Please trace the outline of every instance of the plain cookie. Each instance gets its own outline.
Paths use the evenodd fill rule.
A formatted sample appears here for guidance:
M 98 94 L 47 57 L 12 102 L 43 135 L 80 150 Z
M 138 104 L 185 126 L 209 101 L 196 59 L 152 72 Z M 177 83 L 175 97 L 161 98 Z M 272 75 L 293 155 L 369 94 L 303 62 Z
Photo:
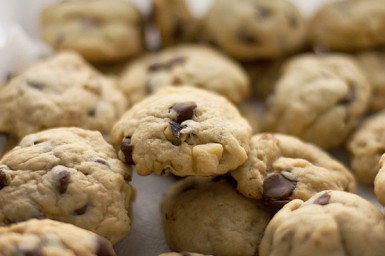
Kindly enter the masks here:
M 33 218 L 48 218 L 73 224 L 96 233 L 115 243 L 128 235 L 130 228 L 130 205 L 133 198 L 133 188 L 127 183 L 131 178 L 131 170 L 117 158 L 114 148 L 105 141 L 99 132 L 85 130 L 78 128 L 57 128 L 26 136 L 20 141 L 19 145 L 7 153 L 0 161 L 0 227 Z

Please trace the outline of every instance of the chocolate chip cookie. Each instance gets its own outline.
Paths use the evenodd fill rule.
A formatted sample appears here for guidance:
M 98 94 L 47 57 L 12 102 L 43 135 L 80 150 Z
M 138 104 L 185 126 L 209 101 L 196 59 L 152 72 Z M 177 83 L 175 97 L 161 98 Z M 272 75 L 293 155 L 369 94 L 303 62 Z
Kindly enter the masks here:
M 155 92 L 163 87 L 171 85 L 177 86 L 185 84 L 215 92 L 224 96 L 234 103 L 239 103 L 245 99 L 249 94 L 249 81 L 247 76 L 237 63 L 219 52 L 209 47 L 194 45 L 186 45 L 169 48 L 158 53 L 149 55 L 131 63 L 124 72 L 120 81 L 120 87 L 125 94 L 130 103 L 134 103 Z
M 6 227 L 0 227 L 0 247 L 2 256 L 11 256 L 18 255 L 35 256 L 82 255 L 97 256 L 114 256 L 116 255 L 110 242 L 100 236 L 72 225 L 47 219 L 41 220 L 33 219 Z
M 48 218 L 69 223 L 94 232 L 106 238 L 114 243 L 125 237 L 130 229 L 130 205 L 133 198 L 133 188 L 127 183 L 131 178 L 131 170 L 117 158 L 114 148 L 105 141 L 99 132 L 85 130 L 78 128 L 55 128 L 26 136 L 20 141 L 19 145 L 7 153 L 0 161 L 0 227 L 33 218 Z
M 333 2 L 326 5 L 317 12 L 311 20 L 308 31 L 308 37 L 310 42 L 313 46 L 322 50 L 345 51 L 363 50 L 385 45 L 385 38 L 383 35 L 385 32 L 385 5 L 383 1 L 352 1 L 346 0 Z
M 375 178 L 374 183 L 374 191 L 377 198 L 379 202 L 383 205 L 385 205 L 385 154 L 383 154 L 380 159 L 379 162 L 379 170 Z
M 284 65 L 282 75 L 276 84 L 274 92 L 269 99 L 265 119 L 265 130 L 293 135 L 305 140 L 316 144 L 324 148 L 332 148 L 341 146 L 367 108 L 370 97 L 370 86 L 365 76 L 354 60 L 347 55 L 339 54 L 327 54 L 323 55 L 303 54 L 289 59 Z
M 359 181 L 368 184 L 373 184 L 374 179 L 380 169 L 379 162 L 381 157 L 385 152 L 385 112 L 380 112 L 375 115 L 368 117 L 356 131 L 355 131 L 347 145 L 347 147 L 350 153 L 350 162 L 352 170 Z
M 272 59 L 282 56 L 301 48 L 305 38 L 305 23 L 303 18 L 300 13 L 293 4 L 286 0 L 278 1 L 248 0 L 216 0 L 212 7 L 208 12 L 203 21 L 204 39 L 217 46 L 231 56 L 239 60 Z
M 255 200 L 249 199 L 238 193 L 235 188 L 222 177 L 218 176 L 213 178 L 199 177 L 188 177 L 176 183 L 166 195 L 162 201 L 161 208 L 162 222 L 167 242 L 171 249 L 177 251 L 197 251 L 204 254 L 209 254 L 221 256 L 229 256 L 240 255 L 244 256 L 258 255 L 258 250 L 260 241 L 264 232 L 265 227 L 271 218 L 270 213 Z
M 0 108 L 2 112 L 0 116 L 0 132 L 7 133 L 20 138 L 28 134 L 52 127 L 69 126 L 77 126 L 88 129 L 98 130 L 104 133 L 109 132 L 112 125 L 126 109 L 127 103 L 123 93 L 117 89 L 115 82 L 92 69 L 77 53 L 66 52 L 59 54 L 32 67 L 12 80 L 6 85 L 0 88 Z
M 305 202 L 301 200 L 295 200 L 289 203 L 274 216 L 268 225 L 261 243 L 259 256 L 266 256 L 280 255 L 291 256 L 305 256 L 309 255 L 316 256 L 332 255 L 369 256 L 379 256 L 384 254 L 384 242 L 385 244 L 384 230 L 385 226 L 383 213 L 368 201 L 354 194 L 340 191 L 327 190 L 320 192 Z
M 306 143 L 292 136 L 280 134 L 274 134 L 264 133 L 255 135 L 251 139 L 250 151 L 247 160 L 241 167 L 230 173 L 237 182 L 237 188 L 244 196 L 264 201 L 264 204 L 272 210 L 277 211 L 285 204 L 294 199 L 299 199 L 306 200 L 318 192 L 327 189 L 341 190 L 351 192 L 355 192 L 355 181 L 353 176 L 343 165 L 319 148 L 309 143 Z
M 226 173 L 238 167 L 246 161 L 251 135 L 251 127 L 234 106 L 225 98 L 207 91 L 186 86 L 180 87 L 166 87 L 135 105 L 125 113 L 112 129 L 111 138 L 113 144 L 120 145 L 119 157 L 127 163 L 136 165 L 136 169 L 139 175 L 148 175 L 153 172 L 159 175 L 166 175 L 170 172 L 178 176 L 197 175 L 206 176 Z
M 105 1 L 103 0 L 83 0 L 81 1 L 63 1 L 49 5 L 42 10 L 40 23 L 41 34 L 42 40 L 57 50 L 67 49 L 76 51 L 89 61 L 94 63 L 107 62 L 114 62 L 133 57 L 139 54 L 144 47 L 142 18 L 140 13 L 130 1 L 116 0 Z

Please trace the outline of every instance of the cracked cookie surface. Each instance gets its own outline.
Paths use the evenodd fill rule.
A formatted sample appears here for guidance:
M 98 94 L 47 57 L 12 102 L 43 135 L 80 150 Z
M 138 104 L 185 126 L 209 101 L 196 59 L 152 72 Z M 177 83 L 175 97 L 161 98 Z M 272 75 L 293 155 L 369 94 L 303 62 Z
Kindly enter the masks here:
M 20 141 L 19 145 L 7 153 L 0 161 L 0 226 L 6 225 L 34 218 L 48 218 L 69 223 L 94 232 L 108 239 L 114 243 L 125 237 L 130 229 L 130 205 L 133 198 L 133 188 L 127 183 L 131 178 L 131 170 L 117 158 L 114 148 L 105 141 L 99 132 L 85 130 L 78 128 L 57 128 L 26 136 Z
M 235 169 L 246 161 L 251 134 L 251 127 L 234 106 L 225 98 L 203 90 L 184 86 L 182 87 L 167 87 L 138 103 L 126 112 L 113 128 L 111 134 L 111 140 L 116 145 L 120 145 L 119 158 L 130 164 L 135 164 L 139 175 L 148 175 L 153 172 L 159 175 L 165 175 L 170 172 L 178 176 L 195 175 L 206 176 L 225 173 Z
M 280 255 L 293 256 L 304 256 L 308 255 L 321 256 L 327 255 L 340 256 L 346 255 L 355 256 L 378 256 L 383 255 L 385 239 L 384 234 L 385 223 L 383 214 L 371 203 L 355 194 L 339 191 L 334 191 L 329 190 L 320 192 L 305 202 L 301 200 L 295 200 L 289 203 L 274 216 L 268 225 L 261 243 L 259 256 L 276 256 Z
M 281 134 L 275 134 L 264 133 L 257 134 L 252 137 L 247 161 L 241 167 L 230 173 L 237 182 L 237 189 L 246 197 L 263 200 L 265 205 L 274 211 L 278 210 L 284 205 L 294 199 L 299 199 L 306 200 L 318 192 L 323 190 L 330 189 L 354 192 L 356 185 L 353 175 L 344 166 L 321 149 L 309 143 L 306 143 L 292 136 Z
M 19 138 L 31 133 L 37 132 L 44 129 L 63 126 L 78 126 L 83 128 L 108 132 L 113 124 L 126 109 L 127 103 L 123 93 L 118 90 L 114 81 L 107 78 L 94 70 L 76 53 L 66 52 L 57 55 L 32 67 L 0 88 L 0 108 L 3 112 L 0 116 L 0 132 L 9 133 Z
M 124 72 L 120 81 L 119 86 L 125 94 L 130 104 L 134 103 L 155 92 L 161 88 L 167 86 L 172 85 L 176 86 L 185 84 L 215 92 L 224 96 L 231 101 L 235 103 L 239 103 L 249 96 L 250 86 L 248 77 L 238 64 L 216 50 L 206 46 L 188 45 L 168 48 L 158 53 L 149 55 L 131 63 Z
M 325 148 L 333 148 L 342 145 L 367 108 L 370 96 L 370 86 L 366 78 L 353 59 L 347 55 L 339 54 L 329 54 L 323 55 L 306 54 L 290 58 L 285 64 L 282 75 L 276 84 L 274 92 L 269 100 L 264 121 L 264 127 L 266 131 L 290 134 Z
M 74 255 L 85 256 L 114 256 L 116 255 L 110 242 L 107 240 L 93 233 L 72 225 L 47 219 L 41 220 L 33 219 L 6 227 L 0 227 L 0 240 L 1 256 L 25 255 L 32 256 L 55 256 L 59 255 L 66 256 Z
M 247 256 L 258 255 L 259 244 L 265 228 L 271 217 L 269 211 L 262 206 L 258 201 L 247 198 L 238 193 L 236 189 L 222 176 L 215 177 L 188 177 L 180 181 L 173 186 L 163 199 L 161 205 L 162 222 L 167 242 L 171 249 L 177 251 L 197 251 L 201 253 L 222 256 Z

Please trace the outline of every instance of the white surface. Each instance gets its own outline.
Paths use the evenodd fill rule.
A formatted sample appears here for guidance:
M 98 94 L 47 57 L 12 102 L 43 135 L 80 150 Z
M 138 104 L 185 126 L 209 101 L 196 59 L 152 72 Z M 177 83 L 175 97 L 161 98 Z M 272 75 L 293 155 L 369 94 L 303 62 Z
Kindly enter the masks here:
M 160 253 L 169 251 L 164 238 L 160 221 L 160 215 L 159 204 L 163 195 L 168 189 L 175 179 L 171 177 L 161 177 L 153 175 L 142 177 L 134 175 L 132 183 L 137 191 L 137 196 L 133 206 L 133 222 L 131 231 L 129 236 L 115 246 L 116 251 L 119 256 L 154 256 Z M 2 57 L 0 60 L 0 79 L 2 74 L 12 71 L 11 69 L 19 70 L 28 64 L 39 48 L 36 43 L 25 37 L 25 34 L 18 29 L 14 32 L 10 33 L 8 32 L 18 24 L 24 28 L 32 38 L 38 38 L 38 14 L 41 7 L 45 4 L 56 0 L 0 0 L 0 53 Z M 317 7 L 331 0 L 291 0 L 307 15 L 312 14 Z M 188 0 L 190 4 L 194 4 L 193 11 L 198 16 L 203 14 L 207 9 L 209 0 Z M 378 204 L 373 195 L 373 188 L 370 186 L 367 187 L 359 186 L 358 193 L 373 202 L 381 209 L 383 208 Z M 133 0 L 140 8 L 146 14 L 150 13 L 150 5 L 148 0 Z M 4 138 L 0 136 L 0 154 L 4 143 Z M 343 154 L 337 153 L 341 160 L 346 162 L 346 158 Z M 29 45 L 33 44 L 37 47 L 28 48 L 25 44 L 26 41 Z M 5 52 L 4 47 L 8 43 L 7 49 Z

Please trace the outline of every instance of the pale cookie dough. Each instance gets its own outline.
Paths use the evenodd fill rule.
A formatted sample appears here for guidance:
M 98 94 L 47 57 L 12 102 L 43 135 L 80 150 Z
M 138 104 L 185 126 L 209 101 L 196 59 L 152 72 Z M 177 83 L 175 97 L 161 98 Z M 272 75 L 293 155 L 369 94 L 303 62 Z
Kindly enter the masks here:
M 124 72 L 120 81 L 119 85 L 122 90 L 131 104 L 136 102 L 166 86 L 172 85 L 177 86 L 185 84 L 204 89 L 220 94 L 235 103 L 241 103 L 249 94 L 249 80 L 246 74 L 237 63 L 214 49 L 208 47 L 195 45 L 183 45 L 185 46 L 172 47 L 157 53 L 146 56 L 131 63 Z
M 251 135 L 251 127 L 234 106 L 223 97 L 201 89 L 184 86 L 182 87 L 167 87 L 138 103 L 128 110 L 115 125 L 111 132 L 111 140 L 114 145 L 120 145 L 119 157 L 127 163 L 136 165 L 136 169 L 139 175 L 148 175 L 153 172 L 159 175 L 166 175 L 170 172 L 178 176 L 196 175 L 207 176 L 218 174 L 223 174 L 235 169 L 246 161 Z
M 285 0 L 273 0 L 269 1 L 259 0 L 216 0 L 214 4 L 205 17 L 203 22 L 204 34 L 204 38 L 221 49 L 228 54 L 233 57 L 240 60 L 273 59 L 293 52 L 301 48 L 305 38 L 305 23 L 304 19 L 294 5 Z
M 362 70 L 365 74 L 372 88 L 371 99 L 369 102 L 369 109 L 372 111 L 379 111 L 385 108 L 385 49 L 380 49 L 382 50 L 377 50 L 361 52 L 356 55 L 356 59 Z
M 62 50 L 64 49 L 77 51 L 86 59 L 91 62 L 114 62 L 136 56 L 141 52 L 144 47 L 143 30 L 143 21 L 140 13 L 130 1 L 118 0 L 84 0 L 80 1 L 63 1 L 46 6 L 41 13 L 40 27 L 42 40 L 47 43 L 56 50 Z
M 7 227 L 0 227 L 0 247 L 2 256 L 13 256 L 17 255 L 24 256 L 72 256 L 76 255 L 81 256 L 114 256 L 116 255 L 110 242 L 107 240 L 95 234 L 72 225 L 47 219 L 41 220 L 34 219 Z
M 0 108 L 2 112 L 0 116 L 0 132 L 11 134 L 19 138 L 44 129 L 63 126 L 77 126 L 88 129 L 97 130 L 105 133 L 109 131 L 114 123 L 123 113 L 128 105 L 122 92 L 118 90 L 115 82 L 102 75 L 93 69 L 78 55 L 74 53 L 66 52 L 57 55 L 32 67 L 20 75 L 14 78 L 6 85 L 0 88 Z
M 290 59 L 285 64 L 282 75 L 276 84 L 274 92 L 269 99 L 265 119 L 265 130 L 294 135 L 302 139 L 316 144 L 324 148 L 332 148 L 341 146 L 367 108 L 370 97 L 370 86 L 366 78 L 353 59 L 346 55 L 338 54 L 317 55 L 313 54 L 304 54 Z
M 363 122 L 361 126 L 355 131 L 347 145 L 347 148 L 350 153 L 350 163 L 352 170 L 359 181 L 368 184 L 373 184 L 374 179 L 380 169 L 379 162 L 381 157 L 385 152 L 385 112 L 381 112 L 371 116 Z
M 251 256 L 258 255 L 258 248 L 266 226 L 271 218 L 270 213 L 260 205 L 258 201 L 246 198 L 239 194 L 233 186 L 223 177 L 218 176 L 213 178 L 195 177 L 188 177 L 176 183 L 166 195 L 162 201 L 161 206 L 162 222 L 167 242 L 171 250 L 179 251 L 192 251 L 219 256 Z
M 380 203 L 385 206 L 385 154 L 383 154 L 380 159 L 379 164 L 379 169 L 378 173 L 375 178 L 374 183 L 374 191 L 377 198 Z
M 114 148 L 105 141 L 99 132 L 85 130 L 78 128 L 57 128 L 29 135 L 23 138 L 17 147 L 7 153 L 0 161 L 0 227 L 33 218 L 48 218 L 73 224 L 96 233 L 115 243 L 126 236 L 130 229 L 130 205 L 133 198 L 133 188 L 127 183 L 131 178 L 131 170 L 117 158 Z
M 235 171 L 231 172 L 231 174 L 237 182 L 237 188 L 244 196 L 264 201 L 264 204 L 272 210 L 277 211 L 285 204 L 294 199 L 299 199 L 306 200 L 318 192 L 323 190 L 330 189 L 354 192 L 356 185 L 353 175 L 340 163 L 325 152 L 312 144 L 303 142 L 295 137 L 287 135 L 263 133 L 255 135 L 251 138 L 250 150 L 247 161 Z
M 339 191 L 328 190 L 320 192 L 305 202 L 299 200 L 295 200 L 289 203 L 275 215 L 268 225 L 261 243 L 259 256 L 326 256 L 380 256 L 384 255 L 385 247 L 385 226 L 383 214 L 371 203 L 355 194 Z
M 321 50 L 346 51 L 363 50 L 385 45 L 385 3 L 381 0 L 358 1 L 345 0 L 330 3 L 321 8 L 310 21 L 308 32 L 309 43 Z
M 194 16 L 189 7 L 187 1 L 189 0 L 152 0 L 153 12 L 153 19 L 155 25 L 159 31 L 161 40 L 161 46 L 167 46 L 176 45 L 182 43 L 197 41 L 201 33 L 201 19 Z

